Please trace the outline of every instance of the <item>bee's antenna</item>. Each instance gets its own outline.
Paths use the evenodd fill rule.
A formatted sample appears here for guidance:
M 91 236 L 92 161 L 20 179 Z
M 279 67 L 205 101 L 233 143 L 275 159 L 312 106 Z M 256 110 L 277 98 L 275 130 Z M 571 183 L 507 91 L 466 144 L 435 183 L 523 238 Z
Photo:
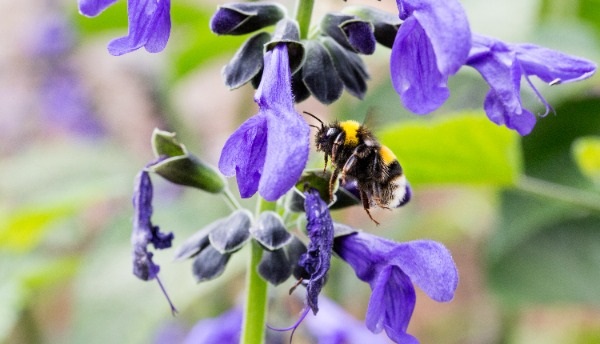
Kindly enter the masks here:
M 312 114 L 306 111 L 304 111 L 302 112 L 312 117 L 321 123 L 322 128 L 324 125 L 323 121 L 319 119 L 319 118 Z
M 309 126 L 317 129 L 322 129 L 320 128 L 319 127 L 315 125 L 309 124 Z

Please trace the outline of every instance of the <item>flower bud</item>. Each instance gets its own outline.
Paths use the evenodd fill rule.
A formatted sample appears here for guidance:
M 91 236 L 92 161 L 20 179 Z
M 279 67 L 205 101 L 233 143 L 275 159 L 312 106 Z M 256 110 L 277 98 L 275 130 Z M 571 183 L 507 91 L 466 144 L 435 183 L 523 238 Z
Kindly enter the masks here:
M 393 46 L 396 34 L 402 22 L 397 15 L 371 7 L 361 6 L 351 6 L 344 9 L 344 13 L 352 14 L 364 20 L 371 22 L 374 28 L 374 35 L 377 42 L 389 48 Z
M 158 174 L 162 177 L 176 184 L 181 185 L 194 187 L 212 193 L 221 193 L 225 187 L 225 180 L 217 170 L 213 166 L 209 165 L 192 155 L 188 153 L 184 145 L 178 143 L 175 139 L 175 134 L 155 129 L 152 140 L 152 144 L 154 152 L 157 157 L 162 159 L 158 162 L 148 167 L 149 170 Z
M 275 3 L 261 2 L 255 2 L 251 3 L 237 3 L 225 4 L 218 7 L 217 11 L 210 20 L 210 27 L 213 32 L 220 35 L 241 35 L 253 32 L 274 24 L 285 16 L 285 8 Z
M 374 52 L 376 43 L 373 25 L 368 21 L 363 20 L 355 16 L 337 13 L 329 13 L 323 17 L 321 24 L 321 30 L 345 48 L 356 53 L 366 54 L 368 55 Z

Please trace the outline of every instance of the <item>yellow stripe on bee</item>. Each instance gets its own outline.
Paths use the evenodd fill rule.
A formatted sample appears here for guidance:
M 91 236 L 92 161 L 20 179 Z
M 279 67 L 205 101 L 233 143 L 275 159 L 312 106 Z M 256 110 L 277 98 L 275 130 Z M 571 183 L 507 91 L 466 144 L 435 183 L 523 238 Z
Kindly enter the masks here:
M 357 133 L 360 126 L 359 122 L 352 120 L 346 120 L 348 121 L 344 121 L 339 124 L 345 133 L 345 139 L 344 144 L 346 145 L 350 145 L 355 146 L 358 144 L 358 140 Z
M 389 165 L 395 161 L 397 160 L 397 159 L 394 153 L 386 146 L 382 145 L 380 149 L 379 153 L 385 165 Z

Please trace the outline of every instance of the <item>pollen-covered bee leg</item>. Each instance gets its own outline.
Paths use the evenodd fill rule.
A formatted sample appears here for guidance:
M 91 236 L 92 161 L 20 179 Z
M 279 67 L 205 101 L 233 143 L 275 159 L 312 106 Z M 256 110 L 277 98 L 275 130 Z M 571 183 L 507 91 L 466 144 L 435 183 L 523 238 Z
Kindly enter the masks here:
M 333 201 L 333 194 L 335 183 L 336 183 L 339 176 L 339 169 L 337 168 L 335 168 L 332 173 L 329 183 L 329 202 Z
M 360 190 L 360 195 L 363 205 L 364 209 L 371 220 L 377 225 L 379 225 L 379 222 L 374 219 L 371 214 L 369 210 L 370 206 L 370 202 L 369 197 L 365 191 L 364 190 Z

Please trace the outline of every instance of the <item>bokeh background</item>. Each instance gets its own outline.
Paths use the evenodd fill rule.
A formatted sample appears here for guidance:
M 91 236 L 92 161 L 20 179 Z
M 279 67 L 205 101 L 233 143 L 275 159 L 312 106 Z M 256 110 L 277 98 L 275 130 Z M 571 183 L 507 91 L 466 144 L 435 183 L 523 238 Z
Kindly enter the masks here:
M 209 163 L 216 164 L 224 141 L 242 121 L 256 112 L 250 85 L 231 92 L 223 84 L 220 71 L 245 37 L 218 37 L 208 31 L 208 20 L 219 2 L 215 0 L 172 0 L 172 35 L 166 50 L 158 55 L 139 51 L 119 57 L 110 56 L 105 47 L 111 39 L 127 34 L 126 2 L 122 0 L 95 19 L 78 16 L 75 0 L 0 0 L 0 343 L 153 343 L 166 331 L 182 334 L 199 319 L 214 317 L 241 301 L 247 250 L 235 254 L 222 278 L 197 285 L 192 275 L 190 262 L 173 262 L 173 249 L 157 252 L 154 259 L 162 268 L 160 276 L 181 314 L 173 318 L 157 284 L 136 279 L 131 272 L 130 239 L 132 216 L 131 198 L 135 173 L 153 158 L 149 139 L 155 127 L 174 132 L 190 151 Z M 324 106 L 311 99 L 296 106 L 299 111 L 308 111 L 325 119 L 367 119 L 380 138 L 396 152 L 414 186 L 414 200 L 401 210 L 373 212 L 382 225 L 375 227 L 359 206 L 334 213 L 335 220 L 399 241 L 428 238 L 443 242 L 452 252 L 462 277 L 454 301 L 439 305 L 418 290 L 416 311 L 408 331 L 425 343 L 600 343 L 600 79 L 597 75 L 581 83 L 556 86 L 536 84 L 556 110 L 540 120 L 533 133 L 524 138 L 488 122 L 481 109 L 487 87 L 476 72 L 465 67 L 450 82 L 452 96 L 447 104 L 430 116 L 415 116 L 403 109 L 388 76 L 389 49 L 378 47 L 376 54 L 365 58 L 371 75 L 368 94 L 362 102 L 346 94 L 333 106 Z M 462 0 L 474 31 L 512 42 L 531 42 L 600 62 L 600 0 Z M 155 177 L 154 222 L 175 235 L 174 245 L 229 211 L 220 197 L 179 187 Z M 359 319 L 363 319 L 370 291 L 346 265 L 336 258 L 325 292 Z M 273 290 L 272 324 L 293 321 L 294 314 L 281 315 L 292 279 Z M 522 85 L 525 105 L 540 115 L 545 110 L 526 84 Z M 340 9 L 346 2 L 318 0 L 314 21 L 325 11 Z M 394 1 L 347 1 L 347 5 L 366 4 L 395 11 Z M 312 152 L 310 165 L 322 167 L 322 156 Z M 298 343 L 311 342 L 300 333 Z M 242 203 L 253 209 L 252 199 Z M 293 2 L 285 2 L 292 13 Z

